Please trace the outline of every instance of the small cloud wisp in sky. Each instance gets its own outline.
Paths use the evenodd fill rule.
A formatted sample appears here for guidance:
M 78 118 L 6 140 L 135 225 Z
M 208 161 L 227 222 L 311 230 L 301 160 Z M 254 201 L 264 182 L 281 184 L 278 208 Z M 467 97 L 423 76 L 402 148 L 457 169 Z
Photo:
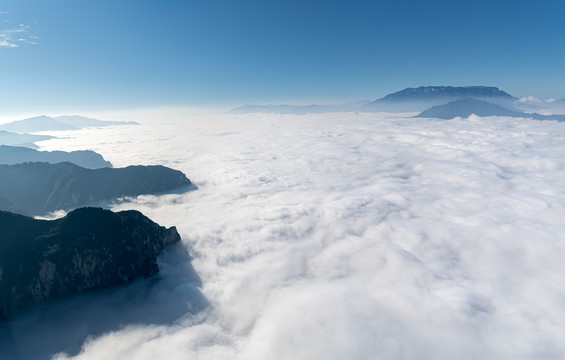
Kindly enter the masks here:
M 11 26 L 6 29 L 0 29 L 0 47 L 9 48 L 16 48 L 24 46 L 32 45 L 36 45 L 39 37 L 32 34 L 29 32 L 30 27 L 24 24 L 20 24 L 17 26 Z M 3 20 L 2 22 L 5 24 L 10 24 L 10 20 Z M 0 11 L 0 15 L 5 15 L 10 12 Z

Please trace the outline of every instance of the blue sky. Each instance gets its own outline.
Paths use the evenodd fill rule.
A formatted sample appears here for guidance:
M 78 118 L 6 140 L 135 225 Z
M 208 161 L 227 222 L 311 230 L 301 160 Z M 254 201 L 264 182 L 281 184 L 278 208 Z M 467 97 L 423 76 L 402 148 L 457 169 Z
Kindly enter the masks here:
M 563 23 L 565 3 L 561 1 L 357 1 L 157 0 L 51 0 L 3 0 L 0 4 L 0 96 L 3 111 L 49 111 L 53 110 L 131 108 L 147 106 L 232 106 L 248 103 L 324 103 L 374 99 L 404 88 L 425 85 L 485 85 L 498 86 L 514 95 L 565 98 L 565 27 Z

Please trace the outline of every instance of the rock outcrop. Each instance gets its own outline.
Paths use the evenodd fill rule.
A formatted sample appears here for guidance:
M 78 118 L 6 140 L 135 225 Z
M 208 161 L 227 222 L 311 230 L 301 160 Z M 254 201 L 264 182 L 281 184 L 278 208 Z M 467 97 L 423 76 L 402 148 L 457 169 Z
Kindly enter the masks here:
M 124 168 L 113 168 L 87 169 L 68 162 L 53 164 L 37 162 L 12 165 L 0 165 L 0 198 L 4 199 L 4 203 L 11 203 L 13 208 L 22 209 L 25 213 L 33 215 L 41 215 L 58 210 L 68 210 L 83 206 L 97 205 L 102 201 L 127 196 L 133 196 L 171 191 L 177 189 L 190 186 L 192 182 L 180 171 L 161 166 L 131 166 Z
M 48 221 L 0 211 L 0 318 L 4 318 L 18 310 L 53 299 L 85 291 L 100 289 L 126 283 L 140 276 L 150 276 L 160 271 L 155 258 L 165 246 L 179 241 L 180 237 L 174 226 L 168 229 L 157 224 L 137 211 L 124 211 L 116 213 L 98 208 L 81 208 L 68 213 L 64 218 Z

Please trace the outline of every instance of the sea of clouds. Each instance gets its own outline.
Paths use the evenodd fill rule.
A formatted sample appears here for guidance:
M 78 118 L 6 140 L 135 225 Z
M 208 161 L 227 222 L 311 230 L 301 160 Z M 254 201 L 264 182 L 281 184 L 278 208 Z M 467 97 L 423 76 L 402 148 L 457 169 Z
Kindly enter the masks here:
M 118 167 L 134 164 L 161 164 L 184 171 L 199 189 L 185 193 L 140 197 L 111 205 L 114 210 L 136 208 L 163 226 L 177 226 L 183 243 L 160 257 L 161 272 L 157 277 L 94 295 L 83 295 L 32 311 L 9 323 L 0 334 L 8 340 L 11 353 L 25 358 L 46 356 L 60 359 L 504 359 L 565 359 L 565 123 L 494 117 L 445 120 L 413 119 L 391 114 L 335 113 L 308 115 L 267 114 L 174 116 L 142 120 L 142 124 L 55 133 L 59 138 L 40 143 L 42 150 L 95 150 Z

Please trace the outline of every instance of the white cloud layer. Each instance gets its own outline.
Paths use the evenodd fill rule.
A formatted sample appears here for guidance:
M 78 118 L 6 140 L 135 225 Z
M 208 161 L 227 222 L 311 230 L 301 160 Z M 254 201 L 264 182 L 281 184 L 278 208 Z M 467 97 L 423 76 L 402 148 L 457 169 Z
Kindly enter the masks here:
M 203 284 L 201 291 L 211 305 L 205 310 L 165 321 L 128 322 L 103 328 L 104 332 L 89 338 L 77 349 L 56 355 L 55 359 L 416 359 L 532 359 L 565 357 L 565 246 L 565 125 L 556 122 L 503 118 L 471 118 L 445 121 L 385 117 L 381 114 L 343 114 L 298 115 L 266 115 L 262 114 L 202 116 L 147 122 L 140 126 L 101 128 L 58 133 L 61 138 L 41 143 L 43 149 L 74 150 L 87 148 L 101 153 L 117 167 L 134 163 L 167 165 L 184 171 L 200 189 L 189 193 L 139 197 L 130 203 L 116 205 L 114 209 L 137 208 L 162 225 L 177 226 Z M 193 279 L 184 275 L 179 262 L 164 260 L 161 284 L 142 301 L 133 301 L 130 307 L 153 311 L 149 304 L 176 304 L 194 299 Z M 105 300 L 120 308 L 129 290 Z M 69 318 L 68 326 L 84 326 L 80 316 Z M 50 332 L 57 334 L 57 326 L 51 325 Z

